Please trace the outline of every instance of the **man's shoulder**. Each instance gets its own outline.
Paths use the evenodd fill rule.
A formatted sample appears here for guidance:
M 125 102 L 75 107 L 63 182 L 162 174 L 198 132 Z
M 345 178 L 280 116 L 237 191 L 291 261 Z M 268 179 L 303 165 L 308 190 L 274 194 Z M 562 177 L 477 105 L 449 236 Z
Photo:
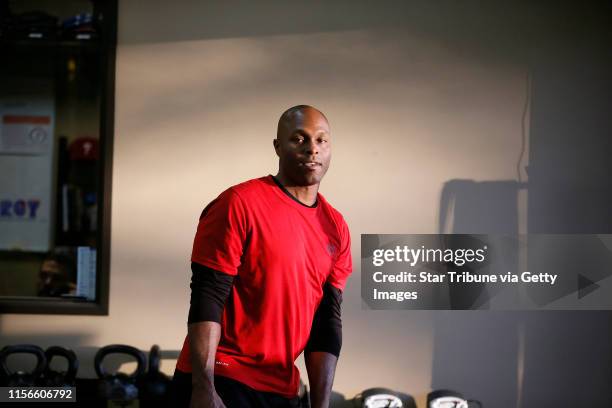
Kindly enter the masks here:
M 269 187 L 270 183 L 269 178 L 271 176 L 265 176 L 261 177 L 248 180 L 232 186 L 227 189 L 225 193 L 236 195 L 241 198 L 248 198 L 249 196 L 261 194 L 263 190 Z
M 337 224 L 337 225 L 341 226 L 342 225 L 346 225 L 346 222 L 341 212 L 329 203 L 325 197 L 320 193 L 319 192 L 318 197 L 318 198 L 321 204 L 327 211 Z

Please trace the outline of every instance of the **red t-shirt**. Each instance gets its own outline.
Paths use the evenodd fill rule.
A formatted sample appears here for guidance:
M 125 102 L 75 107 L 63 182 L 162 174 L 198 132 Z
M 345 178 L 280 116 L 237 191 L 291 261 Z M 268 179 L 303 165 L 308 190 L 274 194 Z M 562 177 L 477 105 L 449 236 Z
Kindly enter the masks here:
M 341 214 L 336 210 L 319 194 L 315 208 L 308 207 L 296 201 L 278 186 L 270 175 L 242 183 L 228 189 L 206 207 L 200 219 L 194 242 L 192 261 L 224 273 L 235 275 L 233 286 L 222 316 L 222 333 L 216 356 L 215 374 L 232 378 L 260 391 L 273 392 L 292 398 L 298 394 L 300 374 L 294 363 L 305 347 L 310 335 L 314 314 L 322 298 L 323 288 L 326 281 L 342 291 L 352 270 L 351 250 L 349 230 Z M 178 370 L 191 373 L 189 343 L 186 337 L 177 364 Z

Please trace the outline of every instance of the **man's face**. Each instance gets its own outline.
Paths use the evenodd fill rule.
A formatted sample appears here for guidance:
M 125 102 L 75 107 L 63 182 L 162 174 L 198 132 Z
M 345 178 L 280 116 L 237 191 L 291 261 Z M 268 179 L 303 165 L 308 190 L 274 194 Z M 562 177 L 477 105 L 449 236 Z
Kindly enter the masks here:
M 282 126 L 277 137 L 274 141 L 274 146 L 279 159 L 280 172 L 292 183 L 299 186 L 307 186 L 319 184 L 329 167 L 331 156 L 330 131 L 328 122 L 323 115 L 314 109 L 307 109 L 297 112 Z
M 58 262 L 54 260 L 45 260 L 41 266 L 39 273 L 38 291 L 40 295 L 55 296 L 60 295 L 67 282 L 67 278 Z

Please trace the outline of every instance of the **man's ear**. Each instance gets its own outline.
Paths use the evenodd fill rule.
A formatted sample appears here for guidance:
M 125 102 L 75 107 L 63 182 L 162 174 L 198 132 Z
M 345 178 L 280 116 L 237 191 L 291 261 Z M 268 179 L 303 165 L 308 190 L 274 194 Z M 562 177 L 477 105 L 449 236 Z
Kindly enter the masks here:
M 279 140 L 275 138 L 274 140 L 273 138 L 273 144 L 275 151 L 278 157 L 279 156 L 280 156 L 279 152 L 280 148 L 280 144 Z

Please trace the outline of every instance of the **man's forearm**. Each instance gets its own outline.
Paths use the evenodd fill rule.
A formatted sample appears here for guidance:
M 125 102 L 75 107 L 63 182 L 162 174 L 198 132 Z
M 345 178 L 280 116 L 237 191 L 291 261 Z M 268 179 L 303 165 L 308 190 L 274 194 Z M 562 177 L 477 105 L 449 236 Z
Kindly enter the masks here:
M 335 370 L 338 358 L 334 354 L 318 351 L 305 353 L 305 360 L 310 386 L 311 408 L 327 408 L 329 405 L 332 387 L 335 374 Z
M 194 387 L 206 389 L 214 389 L 214 377 L 215 357 L 221 333 L 221 325 L 216 322 L 206 321 L 202 322 L 192 323 L 188 325 L 188 332 L 191 355 L 192 371 L 192 382 Z

